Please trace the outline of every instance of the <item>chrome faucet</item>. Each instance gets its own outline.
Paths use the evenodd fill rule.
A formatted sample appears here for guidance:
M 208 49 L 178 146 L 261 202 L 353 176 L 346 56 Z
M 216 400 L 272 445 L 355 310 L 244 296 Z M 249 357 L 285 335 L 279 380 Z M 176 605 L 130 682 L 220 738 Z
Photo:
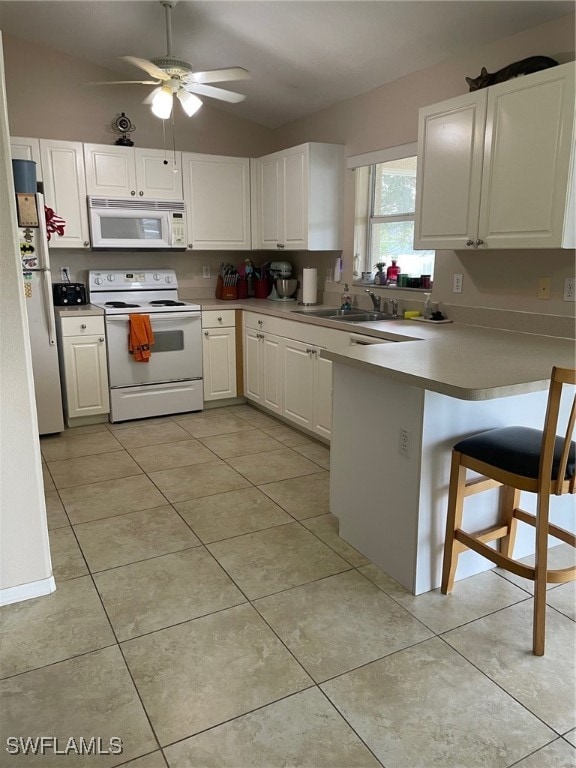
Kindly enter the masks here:
M 376 296 L 373 292 L 368 289 L 365 289 L 365 292 L 368 294 L 372 301 L 374 310 L 380 313 L 381 307 L 382 296 Z
M 389 302 L 390 308 L 389 315 L 392 317 L 398 317 L 398 300 L 394 299 L 390 299 Z

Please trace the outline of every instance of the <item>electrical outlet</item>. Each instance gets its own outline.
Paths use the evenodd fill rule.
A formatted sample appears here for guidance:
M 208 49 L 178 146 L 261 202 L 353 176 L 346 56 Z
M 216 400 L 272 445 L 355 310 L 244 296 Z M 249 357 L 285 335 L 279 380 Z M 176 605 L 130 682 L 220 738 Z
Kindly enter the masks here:
M 460 273 L 455 273 L 453 276 L 453 293 L 462 293 L 463 285 L 463 275 Z
M 406 428 L 401 428 L 399 435 L 399 454 L 408 458 L 410 454 L 410 433 Z
M 550 300 L 551 277 L 541 277 L 538 282 L 538 287 L 537 298 L 544 300 Z
M 576 301 L 576 278 L 572 277 L 573 278 L 566 278 L 564 282 L 564 290 L 563 301 Z
M 70 282 L 70 275 L 69 268 L 67 267 L 61 267 L 60 270 L 60 276 L 62 281 L 66 282 Z
M 211 275 L 210 270 L 210 265 L 204 265 L 203 268 L 202 274 L 203 278 L 210 278 Z

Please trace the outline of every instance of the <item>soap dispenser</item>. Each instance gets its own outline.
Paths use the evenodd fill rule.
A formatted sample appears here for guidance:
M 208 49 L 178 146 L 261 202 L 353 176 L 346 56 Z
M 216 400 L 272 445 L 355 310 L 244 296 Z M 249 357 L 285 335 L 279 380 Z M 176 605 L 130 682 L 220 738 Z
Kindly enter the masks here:
M 432 319 L 433 305 L 431 299 L 431 293 L 425 293 L 423 316 L 426 319 Z
M 343 292 L 341 295 L 341 310 L 350 310 L 352 307 L 352 297 L 349 291 L 348 285 L 349 284 L 345 283 Z

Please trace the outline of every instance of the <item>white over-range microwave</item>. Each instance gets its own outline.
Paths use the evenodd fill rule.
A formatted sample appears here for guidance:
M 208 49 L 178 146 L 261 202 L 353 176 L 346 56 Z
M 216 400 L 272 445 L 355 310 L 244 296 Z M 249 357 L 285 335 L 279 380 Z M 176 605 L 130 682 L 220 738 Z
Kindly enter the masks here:
M 185 250 L 188 242 L 186 227 L 186 207 L 184 201 L 109 198 L 88 196 L 88 205 L 92 250 Z

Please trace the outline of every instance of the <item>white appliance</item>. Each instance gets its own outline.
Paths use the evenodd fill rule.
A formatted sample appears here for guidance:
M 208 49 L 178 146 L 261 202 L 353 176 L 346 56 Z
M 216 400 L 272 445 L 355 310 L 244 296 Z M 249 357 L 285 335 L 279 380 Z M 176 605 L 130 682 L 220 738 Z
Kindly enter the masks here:
M 51 278 L 43 195 L 35 194 L 29 196 L 28 204 L 36 209 L 37 226 L 19 227 L 19 244 L 22 261 L 25 297 L 30 339 L 35 394 L 39 432 L 41 435 L 62 432 L 64 427 L 61 387 Z
M 111 409 L 110 418 L 112 422 L 200 410 L 203 406 L 201 311 L 200 305 L 179 300 L 177 280 L 174 270 L 163 269 L 154 271 L 89 270 L 89 282 L 90 302 L 104 309 L 105 316 Z M 148 362 L 136 362 L 128 348 L 130 314 L 148 314 L 155 339 Z
M 188 242 L 186 227 L 186 204 L 182 201 L 110 198 L 88 196 L 88 207 L 92 250 L 185 250 Z

